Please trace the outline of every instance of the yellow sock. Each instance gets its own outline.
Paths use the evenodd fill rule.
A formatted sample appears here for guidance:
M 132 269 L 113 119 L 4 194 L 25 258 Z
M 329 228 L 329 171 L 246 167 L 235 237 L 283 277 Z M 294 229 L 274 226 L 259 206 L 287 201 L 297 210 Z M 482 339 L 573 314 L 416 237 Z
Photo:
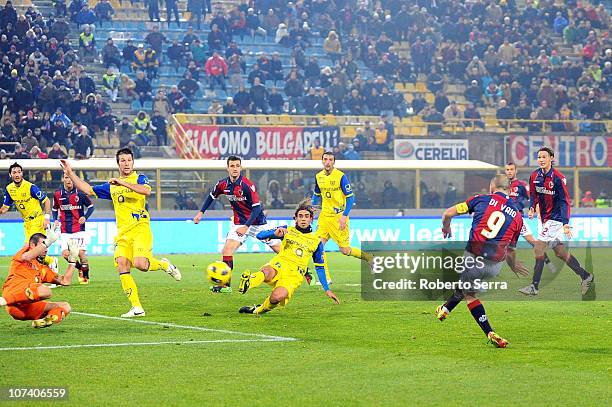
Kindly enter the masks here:
M 162 270 L 164 271 L 168 269 L 169 265 L 168 261 L 164 260 L 160 260 L 153 257 L 149 258 L 149 270 L 147 271 L 153 271 Z
M 326 277 L 328 284 L 331 280 L 331 276 L 329 270 L 329 266 L 328 262 L 327 253 L 324 253 L 323 258 L 324 256 L 324 268 Z
M 351 247 L 351 249 L 350 256 L 361 259 L 362 260 L 367 262 L 371 262 L 372 256 L 370 253 L 364 252 L 357 248 L 353 247 Z
M 265 278 L 265 274 L 261 271 L 257 271 L 257 272 L 251 274 L 250 277 L 250 288 L 252 288 L 256 287 L 260 285 L 264 282 Z
M 273 304 L 270 302 L 270 298 L 269 296 L 265 299 L 264 303 L 255 310 L 255 314 L 261 314 L 266 313 L 270 311 L 278 306 L 278 303 Z
M 134 307 L 141 307 L 141 304 L 139 300 L 138 291 L 135 281 L 129 272 L 127 273 L 120 274 L 121 285 L 123 290 L 127 296 L 133 308 Z

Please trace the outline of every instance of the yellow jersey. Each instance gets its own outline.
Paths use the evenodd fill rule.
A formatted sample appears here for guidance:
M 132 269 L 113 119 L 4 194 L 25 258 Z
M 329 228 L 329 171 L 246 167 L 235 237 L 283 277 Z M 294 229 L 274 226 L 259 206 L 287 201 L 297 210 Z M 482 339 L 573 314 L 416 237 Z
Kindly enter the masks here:
M 289 263 L 295 266 L 303 274 L 307 268 L 311 257 L 317 265 L 323 265 L 323 246 L 318 236 L 313 232 L 302 233 L 295 227 L 291 226 L 287 226 L 287 233 L 283 236 L 280 250 L 269 263 L 273 264 L 277 261 L 283 263 Z
M 321 197 L 322 208 L 320 216 L 335 216 L 344 213 L 347 208 L 347 199 L 354 196 L 352 189 L 347 176 L 335 167 L 329 175 L 323 170 L 316 174 L 315 183 L 314 194 L 316 198 Z M 318 202 L 318 199 L 313 200 Z
M 310 151 L 311 155 L 311 160 L 318 160 L 318 161 L 322 160 L 323 155 L 325 151 L 325 150 L 321 145 L 319 148 L 311 147 Z
M 6 186 L 3 206 L 9 207 L 14 204 L 17 209 L 26 223 L 43 216 L 42 206 L 48 199 L 44 193 L 35 185 L 23 179 L 19 186 L 12 182 Z
M 111 185 L 108 181 L 106 183 L 94 186 L 92 189 L 95 196 L 100 199 L 112 200 L 115 213 L 118 232 L 118 236 L 128 232 L 137 225 L 145 224 L 150 225 L 150 217 L 147 209 L 146 196 L 135 192 L 126 187 L 118 185 Z M 150 189 L 149 181 L 145 175 L 133 171 L 129 176 L 120 178 L 126 182 L 133 184 L 145 185 Z

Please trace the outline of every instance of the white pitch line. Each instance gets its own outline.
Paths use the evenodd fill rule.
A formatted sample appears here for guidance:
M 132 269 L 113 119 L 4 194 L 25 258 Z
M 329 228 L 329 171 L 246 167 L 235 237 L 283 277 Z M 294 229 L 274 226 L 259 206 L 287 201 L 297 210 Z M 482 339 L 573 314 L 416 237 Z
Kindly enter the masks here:
M 92 344 L 63 345 L 51 346 L 16 347 L 10 347 L 0 348 L 0 351 L 14 351 L 37 350 L 50 350 L 61 349 L 84 348 L 124 347 L 131 346 L 152 346 L 170 344 L 194 344 L 217 343 L 231 343 L 254 342 L 270 342 L 289 341 L 293 339 L 281 339 L 264 338 L 260 339 L 230 339 L 208 340 L 173 341 L 147 342 L 110 343 Z
M 164 326 L 182 329 L 196 330 L 206 332 L 214 332 L 238 335 L 252 336 L 269 340 L 282 341 L 297 341 L 297 338 L 277 336 L 228 330 L 185 325 L 180 325 L 172 323 L 148 321 L 137 319 L 116 317 L 98 314 L 79 312 L 71 312 L 73 314 L 98 318 L 116 320 L 127 322 L 140 323 L 140 324 Z

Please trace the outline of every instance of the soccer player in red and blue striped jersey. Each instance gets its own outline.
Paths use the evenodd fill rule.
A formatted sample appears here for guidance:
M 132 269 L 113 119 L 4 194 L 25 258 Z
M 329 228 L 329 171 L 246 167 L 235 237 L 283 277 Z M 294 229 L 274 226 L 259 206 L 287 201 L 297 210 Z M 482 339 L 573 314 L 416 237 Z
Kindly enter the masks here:
M 233 210 L 233 223 L 226 237 L 226 241 L 222 251 L 222 260 L 233 270 L 233 253 L 246 241 L 247 235 L 255 238 L 260 231 L 274 229 L 267 224 L 266 217 L 255 185 L 246 177 L 241 174 L 241 159 L 236 156 L 229 156 L 227 162 L 228 177 L 219 180 L 209 193 L 200 210 L 193 219 L 194 223 L 198 224 L 209 207 L 220 195 L 226 195 Z M 273 239 L 265 242 L 274 252 L 279 253 L 281 240 Z M 229 284 L 224 287 L 210 287 L 213 292 L 231 293 L 231 288 Z
M 76 264 L 76 267 L 79 271 L 79 280 L 80 284 L 88 284 L 89 280 L 89 266 L 86 254 L 87 246 L 89 240 L 87 232 L 85 230 L 85 224 L 94 211 L 93 203 L 87 195 L 81 191 L 75 188 L 73 183 L 69 176 L 64 175 L 63 180 L 63 187 L 55 191 L 52 210 L 54 222 L 61 223 L 61 238 L 60 236 L 61 248 L 63 257 L 67 260 L 69 255 L 68 244 L 69 240 L 76 240 L 79 248 L 79 260 Z
M 568 251 L 560 240 L 562 232 L 569 240 L 572 236 L 569 223 L 570 215 L 570 201 L 567 186 L 567 181 L 564 175 L 553 167 L 554 151 L 548 147 L 543 147 L 538 150 L 538 164 L 540 168 L 532 173 L 530 179 L 530 189 L 531 195 L 528 216 L 533 219 L 537 208 L 542 223 L 542 227 L 534 248 L 536 260 L 532 284 L 519 290 L 522 294 L 531 295 L 537 295 L 539 291 L 539 285 L 543 269 L 545 252 L 547 247 L 553 248 L 555 255 L 566 263 L 581 279 L 581 295 L 586 295 L 589 290 L 594 279 L 594 275 L 583 269 L 576 258 Z
M 473 214 L 473 219 L 468 242 L 464 254 L 464 258 L 472 257 L 474 261 L 463 261 L 467 268 L 461 274 L 460 280 L 464 285 L 462 290 L 458 288 L 445 304 L 437 307 L 436 312 L 437 318 L 441 321 L 445 320 L 453 309 L 464 299 L 473 317 L 482 330 L 493 345 L 500 348 L 505 348 L 509 342 L 493 331 L 483 305 L 477 298 L 477 291 L 474 286 L 477 281 L 493 278 L 500 274 L 504 259 L 516 274 L 528 275 L 528 271 L 523 264 L 516 260 L 514 251 L 523 223 L 522 216 L 512 200 L 508 195 L 508 179 L 502 175 L 498 175 L 491 180 L 490 187 L 490 194 L 478 195 L 469 198 L 465 201 L 447 209 L 444 213 L 442 221 L 442 231 L 445 238 L 452 237 L 451 224 L 451 219 L 455 216 L 468 213 Z
M 522 214 L 526 203 L 528 204 L 530 199 L 529 187 L 527 183 L 517 178 L 517 171 L 515 163 L 510 162 L 505 165 L 505 173 L 509 181 L 509 191 L 508 195 L 513 199 L 517 208 Z M 530 227 L 527 223 L 524 223 L 521 232 L 521 236 L 534 248 L 536 240 L 534 237 Z M 554 264 L 550 260 L 546 254 L 544 254 L 544 259 L 545 263 L 551 272 L 555 273 L 557 270 Z

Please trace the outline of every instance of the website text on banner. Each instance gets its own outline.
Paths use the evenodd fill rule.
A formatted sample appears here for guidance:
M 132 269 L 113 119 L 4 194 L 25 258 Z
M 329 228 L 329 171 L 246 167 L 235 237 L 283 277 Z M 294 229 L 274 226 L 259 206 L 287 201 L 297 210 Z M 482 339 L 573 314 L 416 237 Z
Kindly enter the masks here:
M 508 139 L 507 157 L 509 162 L 513 162 L 520 167 L 537 167 L 537 151 L 544 146 L 551 147 L 555 152 L 555 165 L 561 167 L 610 167 L 612 163 L 612 137 L 606 136 L 564 135 L 511 135 Z
M 211 125 L 185 124 L 181 126 L 185 132 L 184 142 L 189 146 L 194 146 L 201 157 L 207 159 L 217 159 L 237 155 L 245 159 L 299 159 L 304 158 L 314 144 L 314 140 L 318 139 L 323 147 L 328 151 L 340 141 L 340 128 L 336 126 L 322 126 L 312 127 L 284 126 L 280 127 L 270 126 L 246 127 Z M 177 152 L 180 156 L 181 148 L 187 147 L 177 142 Z
M 219 253 L 225 242 L 225 237 L 230 227 L 230 222 L 226 220 L 207 220 L 198 225 L 186 223 L 184 219 L 151 221 L 154 239 L 154 251 L 160 253 Z M 403 218 L 351 218 L 350 245 L 360 246 L 360 242 L 373 241 L 443 241 L 440 226 L 440 219 L 427 217 Z M 585 216 L 575 215 L 570 220 L 573 236 L 572 242 L 589 242 L 605 244 L 612 239 L 612 216 Z M 90 255 L 111 255 L 114 249 L 113 245 L 117 229 L 114 221 L 94 221 L 86 223 L 89 237 L 87 248 Z M 19 250 L 24 240 L 23 223 L 19 221 L 0 222 L 0 256 L 11 256 Z M 453 225 L 453 240 L 467 241 L 472 218 L 468 217 L 460 217 Z M 267 251 L 267 246 L 253 240 L 248 240 L 238 251 L 245 252 L 260 252 Z M 287 219 L 277 219 L 268 221 L 273 226 L 284 225 L 291 221 Z M 537 220 L 527 220 L 533 231 L 539 230 Z M 49 250 L 50 255 L 58 255 L 59 245 L 53 245 Z M 326 246 L 326 250 L 339 250 L 331 240 Z

